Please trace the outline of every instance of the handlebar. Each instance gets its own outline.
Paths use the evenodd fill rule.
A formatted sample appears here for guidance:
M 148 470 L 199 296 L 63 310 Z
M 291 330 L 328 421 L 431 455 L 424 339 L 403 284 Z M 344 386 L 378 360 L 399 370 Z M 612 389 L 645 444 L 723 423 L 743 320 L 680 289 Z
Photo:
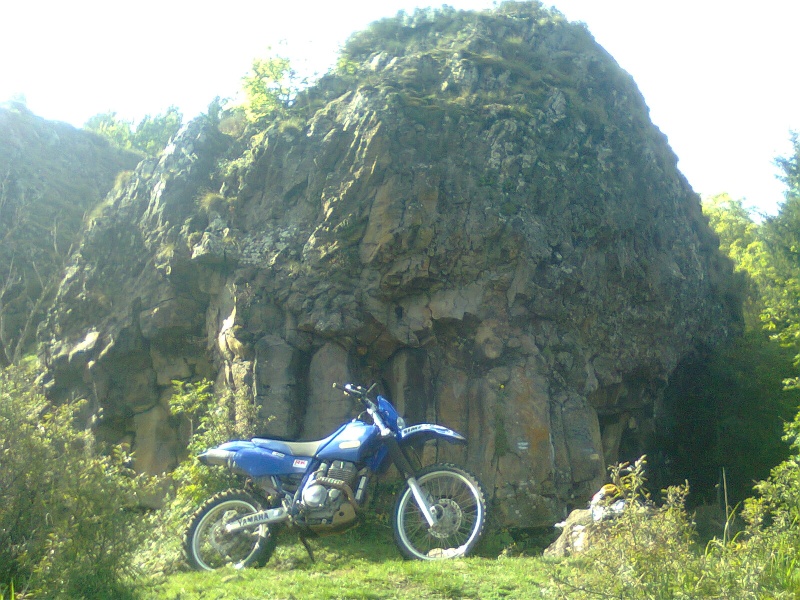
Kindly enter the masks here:
M 377 385 L 377 383 L 373 383 L 368 389 L 366 389 L 359 385 L 350 384 L 350 383 L 342 385 L 337 383 L 333 383 L 333 388 L 341 390 L 347 395 L 357 398 L 363 402 L 369 400 L 368 396 L 369 396 Z
M 345 394 L 358 399 L 365 407 L 367 412 L 372 418 L 375 424 L 380 430 L 382 437 L 390 437 L 393 433 L 387 426 L 378 410 L 378 406 L 368 397 L 377 386 L 377 383 L 373 383 L 367 390 L 361 386 L 352 384 L 347 384 L 343 385 L 334 383 L 332 388 L 342 390 Z

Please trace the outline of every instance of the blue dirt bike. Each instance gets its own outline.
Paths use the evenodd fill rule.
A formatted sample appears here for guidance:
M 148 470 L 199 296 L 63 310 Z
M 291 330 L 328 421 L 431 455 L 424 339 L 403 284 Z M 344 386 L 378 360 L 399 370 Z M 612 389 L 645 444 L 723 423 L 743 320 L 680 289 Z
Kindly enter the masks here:
M 411 464 L 412 448 L 432 439 L 464 444 L 467 440 L 455 431 L 436 424 L 419 424 L 408 427 L 390 402 L 379 394 L 374 401 L 370 398 L 375 385 L 368 389 L 351 384 L 333 386 L 360 402 L 365 409 L 358 418 L 342 425 L 325 439 L 314 441 L 291 441 L 257 438 L 247 441 L 230 441 L 201 454 L 198 459 L 206 465 L 221 465 L 244 477 L 244 486 L 217 494 L 205 502 L 191 518 L 184 537 L 184 549 L 190 565 L 197 569 L 213 570 L 228 565 L 238 568 L 264 565 L 275 549 L 277 529 L 287 526 L 297 529 L 301 540 L 313 558 L 306 537 L 342 531 L 356 524 L 358 515 L 364 510 L 369 481 L 374 475 L 393 463 L 406 482 L 397 499 L 392 519 L 395 542 L 403 554 L 411 559 L 430 560 L 463 557 L 471 552 L 482 534 L 486 518 L 486 503 L 482 487 L 476 477 L 462 468 L 449 464 L 436 464 L 417 470 Z

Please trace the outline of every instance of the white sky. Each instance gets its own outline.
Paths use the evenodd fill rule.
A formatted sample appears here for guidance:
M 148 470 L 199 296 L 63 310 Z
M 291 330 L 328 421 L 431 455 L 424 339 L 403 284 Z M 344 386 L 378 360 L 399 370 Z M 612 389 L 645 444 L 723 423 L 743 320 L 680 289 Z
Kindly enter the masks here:
M 214 4 L 183 0 L 0 0 L 0 102 L 22 94 L 33 113 L 80 127 L 91 115 L 111 111 L 134 122 L 176 104 L 187 120 L 205 110 L 214 96 L 234 96 L 254 57 L 267 57 L 270 47 L 292 59 L 297 70 L 323 71 L 334 62 L 337 49 L 350 33 L 379 18 L 394 15 L 398 10 L 440 4 L 435 0 L 297 0 L 286 2 L 231 0 Z M 729 193 L 759 211 L 775 214 L 785 186 L 776 179 L 775 157 L 790 155 L 789 130 L 800 130 L 800 76 L 797 71 L 797 37 L 800 24 L 800 0 L 599 0 L 544 0 L 545 6 L 554 5 L 572 21 L 584 21 L 598 42 L 634 77 L 650 108 L 652 121 L 666 134 L 679 159 L 679 166 L 696 191 L 703 194 Z M 449 0 L 455 8 L 492 8 L 494 0 Z

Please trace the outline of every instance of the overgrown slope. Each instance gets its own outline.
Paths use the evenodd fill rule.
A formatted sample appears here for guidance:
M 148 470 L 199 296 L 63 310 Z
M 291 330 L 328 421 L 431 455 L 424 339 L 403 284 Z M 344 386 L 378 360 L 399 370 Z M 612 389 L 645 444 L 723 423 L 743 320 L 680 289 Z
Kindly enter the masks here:
M 53 122 L 37 117 L 20 104 L 0 105 L 0 248 L 0 366 L 18 360 L 23 353 L 30 351 L 36 328 L 54 292 L 67 258 L 77 240 L 85 218 L 113 186 L 120 173 L 132 170 L 140 160 L 139 155 L 115 149 L 99 137 L 76 129 L 64 123 Z

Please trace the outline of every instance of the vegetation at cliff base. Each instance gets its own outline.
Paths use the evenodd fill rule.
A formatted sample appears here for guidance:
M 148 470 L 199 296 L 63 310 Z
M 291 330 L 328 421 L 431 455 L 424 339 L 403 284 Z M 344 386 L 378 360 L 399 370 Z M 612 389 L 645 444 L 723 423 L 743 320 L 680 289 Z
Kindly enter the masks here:
M 0 372 L 0 538 L 0 597 L 37 598 L 125 598 L 133 596 L 134 582 L 139 574 L 132 567 L 131 558 L 147 532 L 142 517 L 142 505 L 157 492 L 151 479 L 131 473 L 123 449 L 101 449 L 91 432 L 80 426 L 86 407 L 85 401 L 58 406 L 53 405 L 36 391 L 32 361 Z

